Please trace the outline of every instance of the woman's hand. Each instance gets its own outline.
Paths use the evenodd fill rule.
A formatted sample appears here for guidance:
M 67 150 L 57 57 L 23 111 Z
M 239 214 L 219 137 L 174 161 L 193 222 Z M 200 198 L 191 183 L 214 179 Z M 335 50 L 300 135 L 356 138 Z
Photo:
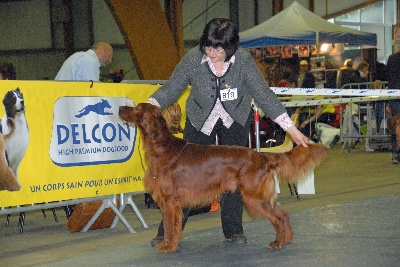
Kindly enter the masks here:
M 296 127 L 297 126 L 293 125 L 287 129 L 287 131 L 291 136 L 293 140 L 297 145 L 301 145 L 305 147 L 308 147 L 308 138 L 301 133 Z

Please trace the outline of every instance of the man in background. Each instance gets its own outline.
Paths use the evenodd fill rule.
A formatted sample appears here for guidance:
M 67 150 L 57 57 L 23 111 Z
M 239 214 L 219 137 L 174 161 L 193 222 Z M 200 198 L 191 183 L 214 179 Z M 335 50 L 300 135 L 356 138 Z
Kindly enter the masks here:
M 309 71 L 309 65 L 307 60 L 301 60 L 299 66 L 299 73 L 296 80 L 296 87 L 301 88 L 315 88 L 315 80 L 314 75 L 310 72 Z
M 344 63 L 344 66 L 338 69 L 336 83 L 336 88 L 341 88 L 342 86 L 351 82 L 351 77 L 354 71 L 353 66 L 353 59 L 348 58 Z
M 96 42 L 90 49 L 84 52 L 77 52 L 70 56 L 63 64 L 61 68 L 55 78 L 55 80 L 85 81 L 100 81 L 100 67 L 105 67 L 112 63 L 113 52 L 113 48 L 108 43 L 102 42 Z

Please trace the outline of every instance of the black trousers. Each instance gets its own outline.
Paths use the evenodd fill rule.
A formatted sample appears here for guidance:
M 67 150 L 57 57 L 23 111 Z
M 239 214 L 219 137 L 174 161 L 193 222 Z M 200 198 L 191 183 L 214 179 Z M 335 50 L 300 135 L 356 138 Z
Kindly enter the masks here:
M 218 120 L 210 136 L 208 136 L 197 130 L 190 122 L 187 117 L 184 132 L 184 139 L 191 143 L 202 144 L 206 145 L 215 144 L 216 136 L 218 136 L 219 145 L 230 145 L 245 146 L 248 139 L 250 126 L 250 115 L 244 127 L 235 121 L 229 129 L 223 126 L 222 120 Z M 220 200 L 221 212 L 221 220 L 223 232 L 225 238 L 230 238 L 235 234 L 243 234 L 242 218 L 243 212 L 243 204 L 240 193 L 237 191 L 235 192 L 226 192 L 222 195 Z M 183 208 L 182 230 L 184 228 L 189 216 L 190 209 Z M 160 222 L 157 236 L 160 237 L 164 236 L 163 221 Z

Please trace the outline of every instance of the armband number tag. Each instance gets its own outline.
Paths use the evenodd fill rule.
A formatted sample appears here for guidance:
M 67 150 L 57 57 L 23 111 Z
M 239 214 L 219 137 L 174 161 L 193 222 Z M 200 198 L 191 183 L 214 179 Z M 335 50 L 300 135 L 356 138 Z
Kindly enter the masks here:
M 220 91 L 220 97 L 221 101 L 223 101 L 236 100 L 238 97 L 237 88 L 229 88 L 221 90 Z

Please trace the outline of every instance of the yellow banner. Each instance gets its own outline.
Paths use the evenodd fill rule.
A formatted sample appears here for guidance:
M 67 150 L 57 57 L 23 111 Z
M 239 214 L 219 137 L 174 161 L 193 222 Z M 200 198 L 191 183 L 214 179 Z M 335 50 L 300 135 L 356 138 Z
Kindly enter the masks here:
M 137 129 L 123 124 L 118 115 L 118 107 L 127 103 L 136 104 L 145 101 L 160 85 L 148 85 L 109 83 L 41 81 L 0 81 L 0 94 L 3 98 L 3 110 L 0 114 L 1 118 L 0 153 L 0 207 L 5 207 L 92 197 L 145 190 L 143 182 L 145 163 L 143 150 L 138 148 L 141 144 Z M 189 91 L 186 91 L 178 101 L 182 110 L 182 117 L 184 122 L 185 100 Z

